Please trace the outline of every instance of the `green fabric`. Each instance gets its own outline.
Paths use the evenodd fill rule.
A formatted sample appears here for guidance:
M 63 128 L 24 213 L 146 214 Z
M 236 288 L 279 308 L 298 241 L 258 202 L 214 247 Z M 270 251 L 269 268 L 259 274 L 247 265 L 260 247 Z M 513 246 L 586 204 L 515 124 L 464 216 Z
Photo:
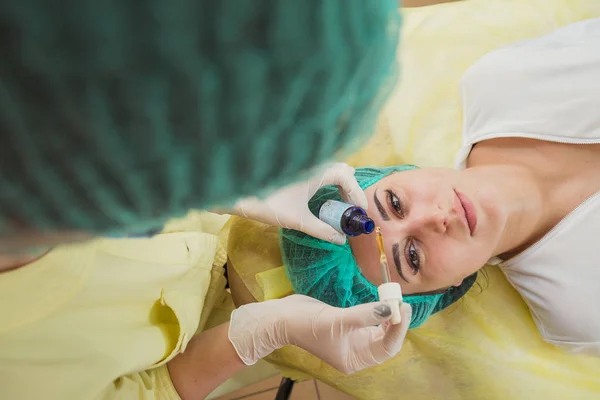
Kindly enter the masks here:
M 230 205 L 244 195 L 265 195 L 267 190 L 309 173 L 311 168 L 338 154 L 348 153 L 372 133 L 376 118 L 397 77 L 396 53 L 400 19 L 396 0 L 186 0 L 137 2 L 130 0 L 69 0 L 59 3 L 34 0 L 7 0 L 0 3 L 2 58 L 0 62 L 0 237 L 23 227 L 42 230 L 76 229 L 108 234 L 126 226 L 128 231 L 142 231 L 193 208 Z
M 286 273 L 296 293 L 307 295 L 337 307 L 349 307 L 359 304 L 378 301 L 377 288 L 364 277 L 352 253 L 349 243 L 338 245 L 326 242 L 297 231 L 286 229 L 280 229 L 280 246 Z M 440 294 L 417 296 L 404 296 L 403 301 L 410 304 L 413 312 L 410 328 L 415 328 L 423 324 L 429 316 L 444 309 L 462 297 L 473 285 L 476 279 L 476 273 L 463 281 L 462 285 Z M 363 190 L 390 174 L 417 168 L 410 165 L 380 168 L 357 168 L 354 175 Z M 339 190 L 334 186 L 325 186 L 318 191 L 308 204 L 312 214 L 318 215 L 318 211 L 323 203 L 330 199 L 341 200 Z

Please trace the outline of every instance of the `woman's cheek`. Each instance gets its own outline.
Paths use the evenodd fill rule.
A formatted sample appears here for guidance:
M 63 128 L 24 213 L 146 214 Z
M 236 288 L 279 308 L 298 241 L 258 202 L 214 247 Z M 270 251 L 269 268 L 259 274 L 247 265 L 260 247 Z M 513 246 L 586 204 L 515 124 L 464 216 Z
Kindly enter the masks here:
M 349 240 L 353 255 L 362 273 L 368 281 L 376 285 L 381 284 L 382 282 L 381 274 L 379 268 L 377 251 L 371 242 L 369 235 L 359 235 L 361 236 L 349 238 Z

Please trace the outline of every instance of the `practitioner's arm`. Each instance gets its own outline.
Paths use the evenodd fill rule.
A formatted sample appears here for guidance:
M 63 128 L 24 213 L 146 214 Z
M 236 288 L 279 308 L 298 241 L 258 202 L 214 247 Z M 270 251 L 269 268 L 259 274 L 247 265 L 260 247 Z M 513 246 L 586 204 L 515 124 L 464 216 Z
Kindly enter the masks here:
M 182 400 L 206 398 L 217 386 L 246 366 L 241 360 L 232 344 L 228 338 L 229 323 L 225 323 L 198 334 L 191 339 L 185 351 L 174 358 L 167 364 L 172 382 Z

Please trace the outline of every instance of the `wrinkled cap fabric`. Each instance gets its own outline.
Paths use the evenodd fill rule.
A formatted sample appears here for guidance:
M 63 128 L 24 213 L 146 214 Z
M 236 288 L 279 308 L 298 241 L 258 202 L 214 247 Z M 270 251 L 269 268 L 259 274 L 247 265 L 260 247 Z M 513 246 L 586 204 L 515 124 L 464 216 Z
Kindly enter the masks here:
M 352 253 L 350 244 L 338 245 L 326 242 L 294 230 L 280 229 L 280 246 L 286 273 L 295 292 L 313 297 L 333 306 L 340 307 L 349 307 L 359 304 L 378 301 L 377 287 L 364 277 Z M 431 315 L 444 309 L 458 300 L 472 287 L 476 279 L 476 273 L 463 280 L 459 287 L 453 287 L 439 294 L 412 296 L 408 295 L 403 297 L 403 301 L 410 304 L 413 310 L 410 328 L 415 328 L 423 324 Z M 356 168 L 355 176 L 360 186 L 364 190 L 388 175 L 417 168 L 411 165 L 403 165 L 383 168 Z M 309 202 L 309 208 L 316 216 L 322 204 L 329 199 L 342 200 L 336 186 L 327 186 L 320 189 Z
M 118 235 L 122 226 L 126 232 L 142 232 L 160 225 L 168 218 L 183 215 L 191 208 L 227 207 L 244 195 L 264 195 L 274 188 L 309 175 L 315 166 L 352 151 L 373 132 L 378 113 L 393 88 L 397 75 L 396 52 L 401 26 L 397 0 L 259 0 L 189 0 L 142 2 L 130 0 L 78 0 L 61 6 L 38 0 L 7 0 L 0 3 L 2 57 L 0 105 L 0 237 L 28 229 L 43 231 L 69 230 Z

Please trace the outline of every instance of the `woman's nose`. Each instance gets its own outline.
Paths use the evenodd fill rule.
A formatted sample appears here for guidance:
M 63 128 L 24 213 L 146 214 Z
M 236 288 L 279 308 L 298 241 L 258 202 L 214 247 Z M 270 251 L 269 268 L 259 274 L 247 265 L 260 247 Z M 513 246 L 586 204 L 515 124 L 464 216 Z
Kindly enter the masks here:
M 435 209 L 431 209 L 423 212 L 415 216 L 414 221 L 414 228 L 418 230 L 432 231 L 438 233 L 443 233 L 446 231 L 448 223 L 448 218 L 447 213 L 445 213 L 440 209 L 436 207 Z

